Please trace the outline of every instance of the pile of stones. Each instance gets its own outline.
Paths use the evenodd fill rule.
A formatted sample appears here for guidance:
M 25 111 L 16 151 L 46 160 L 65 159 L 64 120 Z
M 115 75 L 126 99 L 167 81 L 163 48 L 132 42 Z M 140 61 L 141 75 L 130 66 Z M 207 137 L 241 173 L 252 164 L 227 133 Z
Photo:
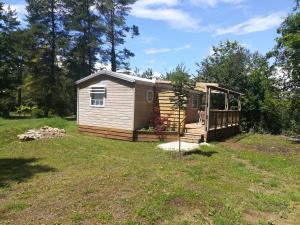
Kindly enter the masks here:
M 66 133 L 66 132 L 64 129 L 54 128 L 48 126 L 44 126 L 44 127 L 37 129 L 31 129 L 29 130 L 25 133 L 17 136 L 19 140 L 24 141 L 28 141 L 40 139 L 49 138 L 53 138 L 64 137 Z

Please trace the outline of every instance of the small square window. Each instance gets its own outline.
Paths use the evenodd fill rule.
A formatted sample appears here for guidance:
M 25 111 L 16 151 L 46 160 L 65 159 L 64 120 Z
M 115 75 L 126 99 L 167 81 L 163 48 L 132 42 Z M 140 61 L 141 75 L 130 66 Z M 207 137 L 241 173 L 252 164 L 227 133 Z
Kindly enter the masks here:
M 148 103 L 152 103 L 154 98 L 154 94 L 153 90 L 147 90 L 146 97 L 146 99 Z
M 106 91 L 104 87 L 92 87 L 90 91 L 90 106 L 100 107 L 104 107 L 105 103 Z

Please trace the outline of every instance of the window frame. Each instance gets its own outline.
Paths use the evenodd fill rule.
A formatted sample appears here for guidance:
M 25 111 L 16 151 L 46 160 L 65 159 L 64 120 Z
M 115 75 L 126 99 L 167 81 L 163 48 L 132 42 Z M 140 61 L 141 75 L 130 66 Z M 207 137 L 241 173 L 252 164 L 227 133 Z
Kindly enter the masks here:
M 200 99 L 200 95 L 197 93 L 192 93 L 192 109 L 199 109 L 200 104 L 199 99 Z M 196 106 L 195 108 L 194 101 L 196 97 Z
M 104 108 L 106 103 L 106 88 L 103 86 L 92 86 L 91 88 L 90 86 L 90 90 L 89 92 L 90 96 L 90 100 L 89 105 L 91 107 L 100 108 Z M 104 94 L 103 99 L 103 104 L 99 105 L 93 105 L 92 102 L 92 94 Z
M 146 95 L 146 99 L 147 103 L 153 103 L 154 99 L 154 91 L 152 90 L 147 90 Z M 150 101 L 149 98 L 148 99 L 150 93 L 152 94 L 152 98 Z
M 197 93 L 192 93 L 192 109 L 201 109 L 202 98 L 201 94 Z M 196 97 L 196 107 L 194 107 L 194 101 Z

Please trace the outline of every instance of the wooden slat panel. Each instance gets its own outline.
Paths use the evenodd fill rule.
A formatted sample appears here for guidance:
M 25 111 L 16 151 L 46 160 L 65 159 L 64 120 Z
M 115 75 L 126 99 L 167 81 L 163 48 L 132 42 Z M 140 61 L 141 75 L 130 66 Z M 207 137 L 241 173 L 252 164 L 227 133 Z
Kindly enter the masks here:
M 240 119 L 240 112 L 235 110 L 227 110 L 229 111 L 223 110 L 210 110 L 209 123 L 209 129 L 213 129 L 226 128 L 224 127 L 239 125 Z
M 120 130 L 109 128 L 100 128 L 89 126 L 80 126 L 78 127 L 80 132 L 91 134 L 107 138 L 122 140 L 127 140 L 132 141 L 133 139 L 133 131 L 124 130 Z

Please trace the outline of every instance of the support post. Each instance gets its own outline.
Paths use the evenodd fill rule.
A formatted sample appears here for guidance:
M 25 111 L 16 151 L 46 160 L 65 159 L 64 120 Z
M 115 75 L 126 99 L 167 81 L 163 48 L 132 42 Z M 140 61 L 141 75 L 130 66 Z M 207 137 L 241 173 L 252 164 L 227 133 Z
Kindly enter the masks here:
M 211 88 L 209 88 L 207 89 L 206 100 L 206 130 L 208 133 L 210 125 L 210 123 L 209 125 L 210 115 L 210 104 L 211 92 Z
M 181 155 L 181 117 L 180 119 L 181 115 L 181 111 L 179 107 L 178 112 L 179 116 L 178 114 L 179 118 L 178 119 L 178 137 L 179 151 L 180 157 Z

